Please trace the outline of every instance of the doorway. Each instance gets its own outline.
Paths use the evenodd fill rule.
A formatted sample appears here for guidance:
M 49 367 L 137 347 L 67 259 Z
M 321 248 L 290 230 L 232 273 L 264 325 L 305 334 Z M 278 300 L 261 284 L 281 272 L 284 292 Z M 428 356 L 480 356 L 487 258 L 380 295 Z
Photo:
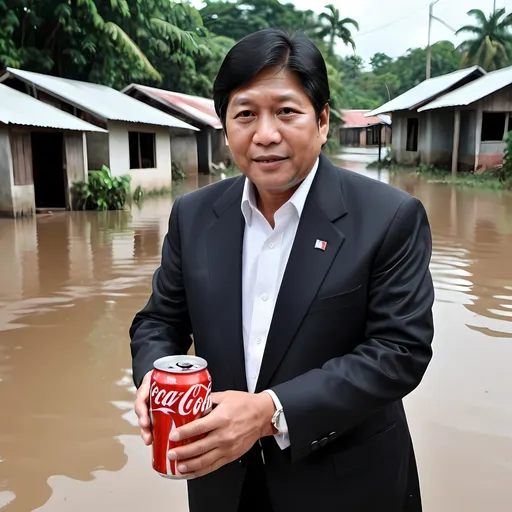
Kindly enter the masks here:
M 32 148 L 34 185 L 36 208 L 45 208 L 66 209 L 66 183 L 64 165 L 64 149 L 63 145 L 64 141 L 63 133 L 43 132 L 32 132 Z

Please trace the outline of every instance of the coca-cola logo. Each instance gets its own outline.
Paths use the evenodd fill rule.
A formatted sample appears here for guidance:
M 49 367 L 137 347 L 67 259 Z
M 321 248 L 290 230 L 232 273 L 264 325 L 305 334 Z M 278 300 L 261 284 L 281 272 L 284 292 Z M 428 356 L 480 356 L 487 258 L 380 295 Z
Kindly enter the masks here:
M 181 416 L 187 416 L 191 414 L 196 416 L 209 410 L 211 406 L 211 383 L 207 386 L 200 384 L 196 384 L 190 387 L 187 391 L 167 390 L 159 388 L 156 382 L 153 381 L 150 392 L 152 408 L 152 412 L 161 412 L 165 414 L 178 414 Z

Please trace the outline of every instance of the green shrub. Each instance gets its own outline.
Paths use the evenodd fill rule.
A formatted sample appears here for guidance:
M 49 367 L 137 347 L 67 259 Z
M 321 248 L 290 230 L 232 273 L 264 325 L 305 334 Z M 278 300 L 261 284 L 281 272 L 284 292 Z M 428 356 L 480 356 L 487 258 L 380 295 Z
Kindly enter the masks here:
M 500 182 L 507 188 L 512 188 L 512 132 L 508 132 L 506 139 L 506 147 L 503 166 L 497 171 Z
M 177 165 L 175 161 L 172 161 L 171 165 L 172 173 L 172 181 L 180 181 L 185 179 L 186 177 L 186 173 Z
M 323 151 L 327 154 L 333 155 L 337 155 L 341 153 L 341 146 L 339 142 L 340 141 L 335 138 L 328 138 L 327 142 L 326 143 L 323 147 Z
M 130 176 L 113 177 L 110 170 L 107 166 L 103 165 L 100 170 L 89 171 L 88 176 L 88 183 L 84 182 L 75 182 L 72 190 L 77 208 L 89 210 L 119 210 L 123 209 L 130 190 Z

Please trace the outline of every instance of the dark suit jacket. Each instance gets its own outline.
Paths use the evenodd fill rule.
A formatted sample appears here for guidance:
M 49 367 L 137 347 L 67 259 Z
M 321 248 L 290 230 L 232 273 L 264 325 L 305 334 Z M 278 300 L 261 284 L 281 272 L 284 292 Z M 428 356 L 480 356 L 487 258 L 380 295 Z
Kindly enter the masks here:
M 391 186 L 336 167 L 322 154 L 319 168 L 306 202 L 275 307 L 256 391 L 272 388 L 283 403 L 292 446 L 282 452 L 272 437 L 262 439 L 270 497 L 276 511 L 289 512 L 333 511 L 348 512 L 419 512 L 421 508 L 417 471 L 402 401 L 420 382 L 431 359 L 433 287 L 429 267 L 431 252 L 431 234 L 425 210 L 419 200 Z M 245 177 L 235 177 L 200 189 L 175 200 L 163 246 L 162 265 L 154 274 L 152 295 L 143 310 L 137 314 L 130 330 L 134 381 L 137 387 L 155 359 L 162 356 L 187 353 L 193 332 L 196 354 L 208 360 L 214 391 L 247 389 L 243 358 L 241 277 L 244 222 L 240 204 Z M 188 484 L 191 512 L 236 512 L 244 478 L 247 456 Z M 327 241 L 326 251 L 313 248 L 317 239 Z

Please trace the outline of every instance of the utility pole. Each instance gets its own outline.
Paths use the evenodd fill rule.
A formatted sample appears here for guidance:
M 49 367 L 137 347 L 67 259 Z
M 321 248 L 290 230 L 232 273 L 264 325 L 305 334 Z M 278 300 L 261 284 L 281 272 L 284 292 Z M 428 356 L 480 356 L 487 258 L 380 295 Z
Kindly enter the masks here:
M 427 53 L 426 74 L 426 78 L 429 79 L 431 78 L 431 35 L 432 19 L 437 21 L 446 27 L 455 34 L 458 31 L 443 20 L 433 14 L 433 9 L 434 5 L 438 3 L 440 0 L 436 0 L 430 4 L 429 11 L 429 17 L 428 40 Z
M 434 5 L 438 3 L 441 0 L 436 0 L 429 4 L 429 11 L 428 34 L 427 56 L 426 71 L 426 79 L 431 79 L 431 33 L 433 14 L 433 9 Z

